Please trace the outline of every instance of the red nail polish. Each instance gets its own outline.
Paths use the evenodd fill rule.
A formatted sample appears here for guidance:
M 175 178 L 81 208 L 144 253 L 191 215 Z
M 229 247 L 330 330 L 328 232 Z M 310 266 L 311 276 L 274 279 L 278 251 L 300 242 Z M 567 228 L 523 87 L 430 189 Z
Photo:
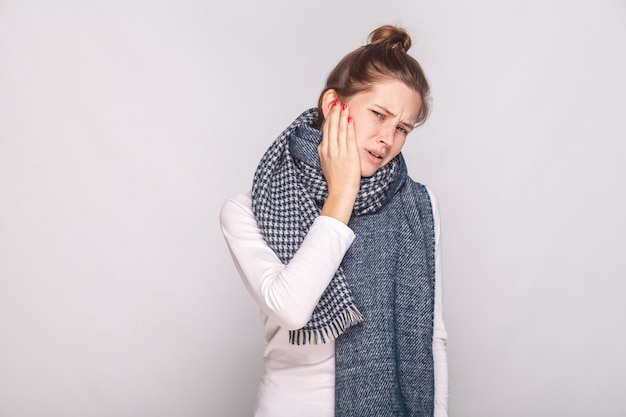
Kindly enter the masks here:
M 351 121 L 352 123 L 352 118 L 350 115 L 347 120 L 349 124 Z
M 345 110 L 347 107 L 348 106 L 347 103 L 343 103 L 342 106 L 342 110 Z
M 336 99 L 333 103 L 332 106 L 333 107 L 335 107 L 338 103 L 340 101 Z

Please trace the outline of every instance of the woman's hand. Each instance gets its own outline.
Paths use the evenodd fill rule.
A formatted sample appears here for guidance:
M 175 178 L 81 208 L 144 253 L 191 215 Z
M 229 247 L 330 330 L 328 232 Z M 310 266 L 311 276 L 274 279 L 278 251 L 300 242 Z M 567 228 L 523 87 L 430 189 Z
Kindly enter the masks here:
M 322 140 L 318 148 L 323 173 L 328 185 L 328 197 L 322 209 L 321 214 L 333 217 L 347 224 L 350 218 L 355 201 L 360 187 L 361 173 L 360 159 L 355 138 L 354 124 L 349 114 L 349 109 L 346 103 L 340 104 L 337 99 L 331 107 L 322 127 Z

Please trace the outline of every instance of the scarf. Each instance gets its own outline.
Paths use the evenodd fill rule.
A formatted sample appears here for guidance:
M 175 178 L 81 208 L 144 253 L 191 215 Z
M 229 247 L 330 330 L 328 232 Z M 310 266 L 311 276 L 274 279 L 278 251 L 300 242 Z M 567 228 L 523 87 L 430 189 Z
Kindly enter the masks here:
M 432 416 L 434 395 L 432 344 L 434 293 L 434 226 L 430 201 L 425 187 L 412 181 L 408 176 L 403 157 L 399 155 L 369 178 L 363 178 L 349 225 L 356 234 L 356 238 L 316 307 L 309 322 L 301 329 L 290 331 L 289 342 L 293 344 L 321 343 L 336 339 L 335 352 L 335 413 L 336 417 Z M 272 144 L 261 160 L 254 176 L 252 192 L 252 208 L 261 231 L 268 244 L 285 264 L 294 256 L 327 196 L 327 186 L 322 173 L 317 150 L 322 133 L 311 126 L 317 118 L 317 110 L 311 109 L 301 114 Z

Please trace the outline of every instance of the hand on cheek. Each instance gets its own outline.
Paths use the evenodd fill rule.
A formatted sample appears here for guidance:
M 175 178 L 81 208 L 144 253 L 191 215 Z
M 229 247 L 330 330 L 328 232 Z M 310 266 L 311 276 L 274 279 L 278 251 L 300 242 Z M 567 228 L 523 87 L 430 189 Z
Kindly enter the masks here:
M 331 104 L 326 118 L 322 127 L 322 140 L 318 148 L 323 173 L 328 185 L 329 194 L 321 214 L 335 217 L 347 224 L 349 219 L 360 187 L 361 173 L 360 158 L 357 149 L 353 122 L 349 114 L 349 106 L 345 103 L 340 103 L 338 99 Z

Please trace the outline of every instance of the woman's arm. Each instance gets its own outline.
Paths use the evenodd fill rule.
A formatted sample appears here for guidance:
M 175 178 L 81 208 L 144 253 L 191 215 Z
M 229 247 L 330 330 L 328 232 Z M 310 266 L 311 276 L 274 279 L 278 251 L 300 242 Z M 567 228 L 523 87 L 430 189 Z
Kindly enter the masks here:
M 223 205 L 220 216 L 221 228 L 235 264 L 249 292 L 265 313 L 276 319 L 280 326 L 289 330 L 299 329 L 307 323 L 323 292 L 329 283 L 354 239 L 354 234 L 350 228 L 338 220 L 327 216 L 319 216 L 313 223 L 301 246 L 288 264 L 284 265 L 271 248 L 266 243 L 259 229 L 252 211 L 250 194 L 243 194 L 230 199 Z
M 323 124 L 322 139 L 318 149 L 322 170 L 328 186 L 328 195 L 320 214 L 313 222 L 301 246 L 287 265 L 283 264 L 264 240 L 251 209 L 250 196 L 240 196 L 225 203 L 221 213 L 222 230 L 235 263 L 249 291 L 266 314 L 275 318 L 284 329 L 299 329 L 307 323 L 322 294 L 334 275 L 354 238 L 354 234 L 347 226 L 360 185 L 360 161 L 356 145 L 354 127 L 350 118 L 347 104 L 341 105 L 333 91 L 326 92 L 324 110 L 326 118 Z

